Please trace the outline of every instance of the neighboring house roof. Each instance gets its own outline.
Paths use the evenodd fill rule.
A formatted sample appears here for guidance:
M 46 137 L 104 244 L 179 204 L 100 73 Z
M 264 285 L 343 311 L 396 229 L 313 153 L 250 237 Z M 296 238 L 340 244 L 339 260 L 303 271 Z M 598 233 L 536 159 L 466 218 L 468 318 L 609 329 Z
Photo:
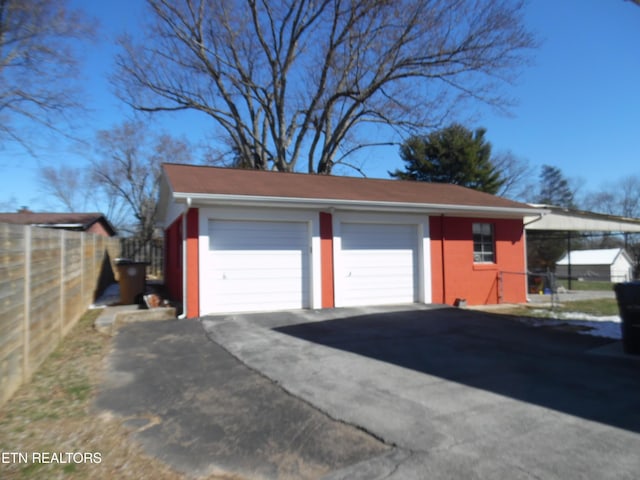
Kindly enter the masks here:
M 86 231 L 94 224 L 100 222 L 110 236 L 116 236 L 116 231 L 114 228 L 102 213 L 42 213 L 25 211 L 14 213 L 0 213 L 0 222 L 35 226 L 53 228 Z
M 161 194 L 161 212 L 166 206 L 167 197 L 171 196 L 174 200 L 184 202 L 189 198 L 194 201 L 229 203 L 259 202 L 278 203 L 293 202 L 329 208 L 335 206 L 418 207 L 424 209 L 431 207 L 463 213 L 476 211 L 518 217 L 538 214 L 538 210 L 524 204 L 467 188 L 450 184 L 306 174 L 174 164 L 163 164 L 164 178 Z
M 621 253 L 631 264 L 631 260 L 626 252 L 623 248 L 611 248 L 609 249 L 581 250 L 570 251 L 570 259 L 572 265 L 612 265 Z M 569 255 L 564 255 L 557 263 L 557 265 L 568 265 L 569 261 Z

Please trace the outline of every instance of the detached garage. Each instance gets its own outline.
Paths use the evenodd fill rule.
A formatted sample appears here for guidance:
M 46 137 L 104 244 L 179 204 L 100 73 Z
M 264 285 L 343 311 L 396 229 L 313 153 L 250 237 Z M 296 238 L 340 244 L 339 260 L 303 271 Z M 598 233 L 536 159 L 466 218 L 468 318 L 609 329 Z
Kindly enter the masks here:
M 170 296 L 185 303 L 185 315 L 191 317 L 214 313 L 408 303 L 452 303 L 462 297 L 470 304 L 526 301 L 523 217 L 542 213 L 529 206 L 454 185 L 271 172 L 184 165 L 164 164 L 161 187 L 160 212 L 165 232 L 165 280 Z

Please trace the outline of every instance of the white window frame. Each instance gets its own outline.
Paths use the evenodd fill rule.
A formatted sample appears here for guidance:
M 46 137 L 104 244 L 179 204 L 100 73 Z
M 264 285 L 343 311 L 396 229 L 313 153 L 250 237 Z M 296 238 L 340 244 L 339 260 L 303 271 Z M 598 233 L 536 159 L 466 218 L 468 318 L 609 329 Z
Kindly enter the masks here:
M 473 262 L 476 264 L 496 264 L 495 231 L 495 224 L 488 222 L 473 222 L 472 226 L 473 248 Z M 479 240 L 476 239 L 479 235 Z

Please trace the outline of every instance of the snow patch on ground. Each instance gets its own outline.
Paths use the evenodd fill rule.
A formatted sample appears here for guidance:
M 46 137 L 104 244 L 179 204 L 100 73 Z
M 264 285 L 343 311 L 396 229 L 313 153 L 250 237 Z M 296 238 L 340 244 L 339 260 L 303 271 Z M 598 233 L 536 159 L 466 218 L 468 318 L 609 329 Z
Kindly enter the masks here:
M 120 288 L 118 283 L 115 283 L 108 286 L 102 294 L 94 303 L 90 305 L 89 309 L 104 308 L 108 306 L 117 305 L 120 300 Z
M 618 315 L 608 316 L 596 316 L 578 312 L 557 312 L 545 310 L 535 309 L 531 313 L 545 316 L 540 318 L 531 318 L 521 319 L 528 324 L 536 327 L 551 326 L 567 326 L 575 329 L 578 333 L 583 334 L 614 339 L 621 339 L 621 319 Z

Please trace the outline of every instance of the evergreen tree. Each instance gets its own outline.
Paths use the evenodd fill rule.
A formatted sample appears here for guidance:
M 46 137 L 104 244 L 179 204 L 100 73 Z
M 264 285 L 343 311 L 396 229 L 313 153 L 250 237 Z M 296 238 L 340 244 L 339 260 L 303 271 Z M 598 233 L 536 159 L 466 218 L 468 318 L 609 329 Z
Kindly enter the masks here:
M 540 184 L 539 191 L 536 202 L 549 205 L 570 208 L 575 208 L 574 197 L 574 193 L 571 188 L 568 181 L 564 176 L 561 170 L 555 166 L 543 165 L 540 176 Z
M 398 170 L 388 173 L 393 177 L 408 180 L 455 184 L 494 194 L 498 191 L 505 181 L 495 167 L 491 159 L 491 144 L 484 139 L 486 130 L 482 128 L 476 129 L 474 133 L 460 124 L 454 124 L 443 129 L 433 132 L 426 137 L 414 136 L 405 141 L 400 150 L 401 157 L 405 163 L 405 171 Z
M 527 234 L 527 251 L 529 268 L 535 270 L 555 270 L 555 264 L 567 250 L 569 246 L 566 232 L 530 231 Z M 560 169 L 553 166 L 543 165 L 539 178 L 539 187 L 535 202 L 543 204 L 569 208 L 576 208 L 574 191 Z M 571 243 L 571 249 L 580 248 L 580 240 L 574 239 Z

